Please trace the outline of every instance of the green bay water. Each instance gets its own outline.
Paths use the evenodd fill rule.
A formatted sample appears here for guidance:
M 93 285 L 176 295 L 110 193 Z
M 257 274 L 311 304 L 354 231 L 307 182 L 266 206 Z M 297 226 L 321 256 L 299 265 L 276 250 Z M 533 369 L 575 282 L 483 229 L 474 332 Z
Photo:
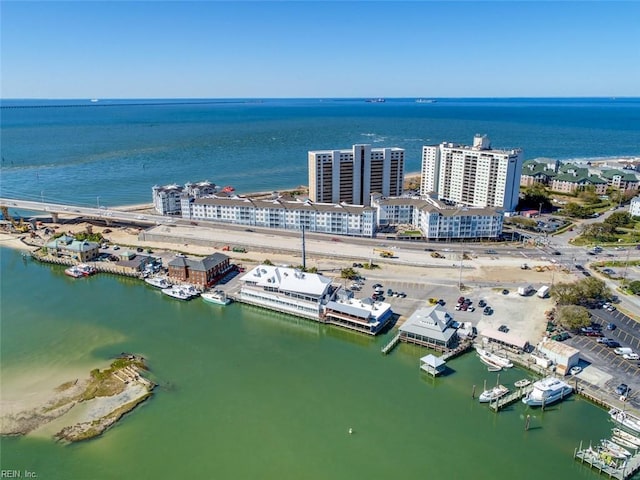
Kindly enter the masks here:
M 62 267 L 39 264 L 10 249 L 1 248 L 1 376 L 3 397 L 13 383 L 41 371 L 86 371 L 104 365 L 121 352 L 134 352 L 145 356 L 158 386 L 153 397 L 97 439 L 73 445 L 60 444 L 44 434 L 1 439 L 1 469 L 34 471 L 40 479 L 184 478 L 263 479 L 443 478 L 473 478 L 480 479 L 599 478 L 598 474 L 572 460 L 573 449 L 583 440 L 596 442 L 611 433 L 607 413 L 576 396 L 541 413 L 518 403 L 497 414 L 471 398 L 472 385 L 495 384 L 498 374 L 489 372 L 472 353 L 448 362 L 453 372 L 436 380 L 419 371 L 418 359 L 429 351 L 404 344 L 385 357 L 379 350 L 394 333 L 372 338 L 239 304 L 221 307 L 194 300 L 186 303 L 171 299 L 140 281 L 101 274 L 83 280 L 65 277 Z M 515 369 L 500 373 L 500 382 L 510 386 L 526 373 Z M 525 415 L 531 414 L 530 430 L 525 431 Z

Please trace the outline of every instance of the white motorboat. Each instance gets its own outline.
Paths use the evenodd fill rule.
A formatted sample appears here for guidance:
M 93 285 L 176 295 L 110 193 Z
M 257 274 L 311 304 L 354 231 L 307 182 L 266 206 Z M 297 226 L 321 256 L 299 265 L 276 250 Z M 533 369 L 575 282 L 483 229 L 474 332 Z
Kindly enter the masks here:
M 610 417 L 616 422 L 623 426 L 636 432 L 640 432 L 640 419 L 632 415 L 627 412 L 621 411 L 613 407 L 609 412 Z
M 79 266 L 72 266 L 64 270 L 65 274 L 74 278 L 79 278 L 85 276 L 85 275 L 82 270 L 77 267 Z
M 193 297 L 187 290 L 179 286 L 174 286 L 167 288 L 162 289 L 162 293 L 176 299 L 185 300 L 189 300 Z
M 203 292 L 201 295 L 202 299 L 207 302 L 219 305 L 227 305 L 232 302 L 227 296 L 225 292 L 221 290 L 215 290 L 208 292 Z
M 624 448 L 611 440 L 603 439 L 601 442 L 603 448 L 618 458 L 622 458 L 629 457 L 633 454 Z
M 144 279 L 145 282 L 150 285 L 162 289 L 171 287 L 171 283 L 164 277 L 149 277 Z
M 548 377 L 533 383 L 533 390 L 522 399 L 522 402 L 529 406 L 546 406 L 561 400 L 570 395 L 573 391 L 573 387 L 561 380 L 554 377 Z
M 85 276 L 89 276 L 94 274 L 97 272 L 96 268 L 90 265 L 86 264 L 79 264 L 75 267 Z
M 479 402 L 482 403 L 492 402 L 500 398 L 509 393 L 509 389 L 502 385 L 497 385 L 490 389 L 484 391 L 480 394 L 479 398 Z
M 527 379 L 522 379 L 515 382 L 514 381 L 514 386 L 517 388 L 523 388 L 531 384 L 531 380 Z
M 509 359 L 480 348 L 477 348 L 476 350 L 482 362 L 490 366 L 504 368 L 509 368 L 513 367 L 513 363 Z
M 635 450 L 637 450 L 639 446 L 619 436 L 613 435 L 611 439 L 612 441 L 618 445 Z
M 636 448 L 640 446 L 640 438 L 625 431 L 617 428 L 613 428 L 612 431 L 613 435 L 623 439 L 637 446 L 636 447 Z

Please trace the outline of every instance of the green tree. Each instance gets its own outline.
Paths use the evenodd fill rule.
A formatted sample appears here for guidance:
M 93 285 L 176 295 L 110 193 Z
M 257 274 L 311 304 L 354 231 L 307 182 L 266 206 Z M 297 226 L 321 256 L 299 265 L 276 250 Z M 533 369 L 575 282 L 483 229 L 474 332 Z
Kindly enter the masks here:
M 518 211 L 531 209 L 536 210 L 542 209 L 544 211 L 552 211 L 552 202 L 551 202 L 548 189 L 542 184 L 536 183 L 524 191 L 524 195 L 520 200 L 517 207 Z
M 595 222 L 596 223 L 587 224 L 582 227 L 582 235 L 591 239 L 598 242 L 607 242 L 615 240 L 615 226 L 609 223 Z
M 358 274 L 353 268 L 349 267 L 348 267 L 341 270 L 341 278 L 350 279 L 355 279 L 358 275 Z
M 574 202 L 568 202 L 563 209 L 564 213 L 568 216 L 576 218 L 586 218 L 590 216 L 594 213 L 592 209 L 587 207 L 582 206 Z
M 596 204 L 600 202 L 600 197 L 596 194 L 594 185 L 586 185 L 583 190 L 578 193 L 578 197 L 586 203 L 591 204 Z
M 550 292 L 551 297 L 560 305 L 571 305 L 588 304 L 593 302 L 610 298 L 611 292 L 603 281 L 594 277 L 588 277 L 573 283 L 559 283 L 553 286 Z
M 627 212 L 613 212 L 608 218 L 604 220 L 604 224 L 605 223 L 614 227 L 614 229 L 619 227 L 623 227 L 632 224 L 632 219 L 631 215 Z
M 582 327 L 590 326 L 590 315 L 588 311 L 585 307 L 573 305 L 565 305 L 557 308 L 555 319 L 557 323 L 570 330 L 577 330 Z
M 631 282 L 630 282 L 628 286 L 629 290 L 631 290 L 632 293 L 636 295 L 640 295 L 640 280 L 635 280 Z
M 573 305 L 578 303 L 579 299 L 579 293 L 574 283 L 557 283 L 551 288 L 550 292 L 550 296 L 555 300 L 558 305 Z

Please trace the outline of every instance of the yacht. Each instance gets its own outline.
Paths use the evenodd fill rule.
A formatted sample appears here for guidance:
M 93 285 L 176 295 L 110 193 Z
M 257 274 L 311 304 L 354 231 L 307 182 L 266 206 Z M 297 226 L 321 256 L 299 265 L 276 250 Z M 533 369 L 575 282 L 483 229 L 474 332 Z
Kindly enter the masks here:
M 479 402 L 482 403 L 493 402 L 500 398 L 509 393 L 509 389 L 502 385 L 497 385 L 490 389 L 484 391 L 480 394 L 479 398 Z
M 490 367 L 509 368 L 513 367 L 513 363 L 509 359 L 480 348 L 476 348 L 477 352 L 481 360 Z
M 90 265 L 84 264 L 78 264 L 76 268 L 85 276 L 89 276 L 94 274 L 98 271 L 97 270 L 96 268 Z
M 165 277 L 149 277 L 144 279 L 145 282 L 150 285 L 159 288 L 163 289 L 171 287 L 171 285 Z
M 201 294 L 202 299 L 207 302 L 219 305 L 228 305 L 232 301 L 227 297 L 225 292 L 221 290 L 213 290 L 215 291 L 205 292 Z
M 617 428 L 613 428 L 612 431 L 613 435 L 625 440 L 630 443 L 636 446 L 635 448 L 636 448 L 640 447 L 640 438 L 625 431 Z
M 182 300 L 189 300 L 193 297 L 186 289 L 180 286 L 175 285 L 168 288 L 162 289 L 162 293 L 174 298 Z
M 554 377 L 548 377 L 533 383 L 533 390 L 522 399 L 522 402 L 529 406 L 538 406 L 549 405 L 563 399 L 572 393 L 573 389 L 570 385 L 563 381 Z

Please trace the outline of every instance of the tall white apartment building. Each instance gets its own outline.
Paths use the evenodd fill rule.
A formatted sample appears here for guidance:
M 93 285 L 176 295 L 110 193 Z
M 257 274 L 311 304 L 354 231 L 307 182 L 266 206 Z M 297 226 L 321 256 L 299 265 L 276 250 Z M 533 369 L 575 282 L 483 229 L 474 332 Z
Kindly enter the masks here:
M 467 146 L 444 142 L 439 145 L 423 146 L 422 159 L 421 183 L 420 194 L 425 196 L 433 192 L 437 193 L 438 198 L 462 205 L 478 207 L 501 207 L 508 211 L 514 211 L 518 202 L 520 179 L 523 161 L 522 149 L 502 150 L 492 150 L 488 136 L 476 134 L 472 146 Z
M 321 203 L 342 203 L 369 206 L 371 193 L 379 193 L 387 197 L 401 195 L 403 190 L 404 174 L 404 149 L 398 148 L 373 148 L 367 144 L 354 145 L 351 150 L 332 150 L 308 151 L 309 191 L 309 197 L 312 202 Z

